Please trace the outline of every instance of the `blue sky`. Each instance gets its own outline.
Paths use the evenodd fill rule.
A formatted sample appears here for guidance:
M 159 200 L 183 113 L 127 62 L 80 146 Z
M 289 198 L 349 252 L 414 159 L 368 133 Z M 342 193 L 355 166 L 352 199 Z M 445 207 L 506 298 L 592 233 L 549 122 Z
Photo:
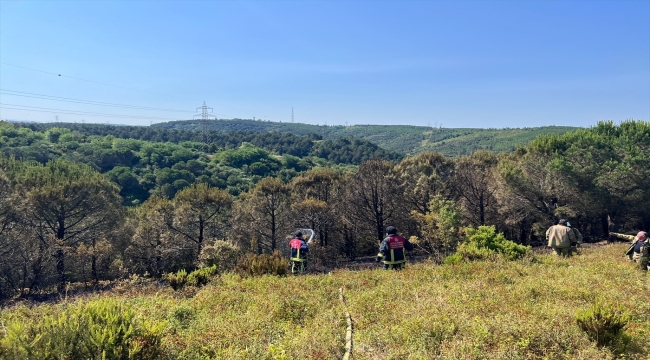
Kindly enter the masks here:
M 650 119 L 650 1 L 546 1 L 81 1 L 0 1 L 0 118 L 18 120 L 97 122 L 142 125 L 173 119 L 189 119 L 204 100 L 220 118 L 254 118 L 289 122 L 293 106 L 296 121 L 314 124 L 402 124 L 450 127 L 515 127 L 557 125 L 590 126 L 601 120 Z M 150 108 L 140 109 L 44 99 L 41 95 Z

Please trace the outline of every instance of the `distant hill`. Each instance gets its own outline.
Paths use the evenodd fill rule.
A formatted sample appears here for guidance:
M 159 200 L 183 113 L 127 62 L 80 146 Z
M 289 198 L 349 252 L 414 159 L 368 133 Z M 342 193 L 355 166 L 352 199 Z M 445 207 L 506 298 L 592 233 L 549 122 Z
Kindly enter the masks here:
M 553 126 L 510 129 L 438 128 L 404 125 L 364 125 L 342 126 L 323 126 L 298 123 L 274 122 L 257 120 L 234 119 L 230 120 L 215 120 L 209 122 L 209 129 L 226 132 L 247 130 L 257 132 L 275 131 L 292 133 L 296 135 L 317 134 L 321 136 L 326 140 L 336 140 L 341 137 L 350 136 L 370 141 L 386 149 L 396 151 L 403 154 L 411 155 L 427 151 L 438 151 L 447 156 L 455 157 L 471 153 L 476 150 L 487 149 L 497 152 L 512 151 L 518 146 L 527 144 L 539 135 L 552 133 L 561 134 L 578 129 L 577 127 Z M 156 127 L 183 130 L 200 130 L 201 122 L 197 120 L 164 122 L 151 126 Z

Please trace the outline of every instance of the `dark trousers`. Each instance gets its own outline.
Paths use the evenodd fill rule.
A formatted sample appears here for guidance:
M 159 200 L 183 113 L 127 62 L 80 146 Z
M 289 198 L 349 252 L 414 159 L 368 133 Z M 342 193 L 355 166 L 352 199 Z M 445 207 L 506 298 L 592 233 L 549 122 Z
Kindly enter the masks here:
M 306 263 L 305 261 L 291 261 L 291 270 L 292 274 L 303 274 L 305 273 Z
M 401 262 L 403 263 L 393 264 L 384 264 L 384 269 L 389 270 L 399 270 L 404 269 L 405 265 L 405 262 Z

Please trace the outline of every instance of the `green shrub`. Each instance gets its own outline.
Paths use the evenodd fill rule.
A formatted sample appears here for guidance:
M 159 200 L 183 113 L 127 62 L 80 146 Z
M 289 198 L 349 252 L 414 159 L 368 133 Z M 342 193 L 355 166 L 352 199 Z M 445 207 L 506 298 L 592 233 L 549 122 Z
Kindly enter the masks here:
M 184 305 L 180 305 L 175 307 L 171 310 L 169 314 L 169 318 L 170 322 L 173 326 L 178 327 L 185 329 L 189 327 L 190 323 L 194 320 L 195 316 L 195 312 L 193 308 Z
M 414 210 L 411 213 L 415 220 L 419 230 L 422 235 L 421 238 L 415 237 L 411 239 L 414 244 L 427 251 L 430 255 L 439 256 L 455 249 L 461 239 L 460 235 L 461 233 L 462 209 L 457 206 L 455 202 L 445 199 L 438 195 L 431 200 L 429 204 L 431 211 L 424 214 Z
M 263 254 L 258 255 L 250 253 L 245 254 L 239 261 L 236 266 L 235 271 L 243 275 L 255 276 L 259 276 L 267 274 L 281 276 L 287 274 L 287 260 L 276 250 L 271 255 Z
M 238 260 L 241 256 L 242 251 L 238 246 L 226 241 L 221 240 L 217 240 L 213 245 L 205 246 L 202 250 L 199 258 L 201 266 L 208 267 L 215 265 L 217 265 L 220 272 L 229 271 L 233 270 L 236 265 Z
M 303 325 L 307 319 L 313 317 L 314 313 L 317 312 L 313 307 L 310 301 L 303 296 L 303 295 L 293 294 L 285 297 L 278 302 L 275 308 L 272 312 L 274 320 L 287 321 L 299 325 Z
M 620 309 L 616 309 L 600 303 L 596 304 L 586 309 L 580 311 L 576 314 L 575 318 L 578 325 L 588 336 L 591 340 L 596 342 L 598 346 L 605 347 L 616 348 L 622 345 L 624 346 L 626 341 L 623 335 L 623 330 L 629 321 L 629 317 L 625 312 Z
M 209 281 L 210 277 L 217 273 L 217 265 L 212 266 L 198 269 L 188 274 L 184 269 L 179 270 L 176 274 L 172 273 L 167 274 L 166 278 L 170 285 L 174 290 L 179 290 L 186 286 L 201 286 L 206 285 Z
M 487 259 L 496 254 L 494 250 L 484 247 L 482 247 L 475 243 L 470 242 L 466 243 L 462 243 L 458 248 L 454 255 L 458 256 L 464 261 L 471 261 L 482 260 Z
M 210 278 L 217 273 L 217 265 L 212 265 L 214 266 L 201 268 L 194 271 L 190 273 L 187 277 L 187 286 L 202 286 L 207 284 Z
M 183 288 L 186 284 L 187 282 L 187 273 L 185 269 L 180 269 L 176 274 L 172 273 L 167 273 L 166 278 L 170 285 L 174 290 L 178 290 Z
M 80 303 L 69 306 L 60 313 L 43 317 L 40 321 L 17 321 L 9 323 L 6 328 L 7 336 L 1 339 L 0 347 L 3 358 L 14 359 L 157 359 L 161 357 L 161 326 L 154 326 L 147 328 L 138 322 L 133 310 L 121 303 L 106 298 L 84 304 Z
M 445 259 L 445 263 L 456 263 L 462 260 L 467 261 L 472 261 L 486 259 L 498 254 L 509 260 L 513 260 L 521 257 L 530 251 L 530 247 L 518 244 L 506 239 L 502 233 L 497 233 L 494 226 L 480 226 L 476 229 L 470 227 L 465 229 L 466 240 L 459 245 L 455 253 Z
M 451 255 L 450 255 L 445 258 L 443 263 L 447 265 L 449 265 L 459 263 L 463 261 L 463 256 L 459 254 L 455 253 Z

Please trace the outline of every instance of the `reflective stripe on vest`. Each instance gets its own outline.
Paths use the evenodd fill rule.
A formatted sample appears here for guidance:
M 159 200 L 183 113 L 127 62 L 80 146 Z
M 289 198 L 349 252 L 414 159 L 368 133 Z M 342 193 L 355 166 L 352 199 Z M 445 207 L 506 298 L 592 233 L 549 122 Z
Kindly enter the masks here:
M 393 236 L 388 240 L 388 244 L 390 249 L 390 261 L 384 261 L 384 264 L 388 264 L 388 265 L 405 263 L 406 261 L 404 250 L 405 239 L 400 236 Z M 398 250 L 396 249 L 401 249 L 403 258 L 402 260 L 395 260 L 394 250 Z
M 303 258 L 300 258 L 300 248 L 297 248 L 296 257 L 291 257 L 291 261 L 300 262 L 304 262 L 307 260 Z

